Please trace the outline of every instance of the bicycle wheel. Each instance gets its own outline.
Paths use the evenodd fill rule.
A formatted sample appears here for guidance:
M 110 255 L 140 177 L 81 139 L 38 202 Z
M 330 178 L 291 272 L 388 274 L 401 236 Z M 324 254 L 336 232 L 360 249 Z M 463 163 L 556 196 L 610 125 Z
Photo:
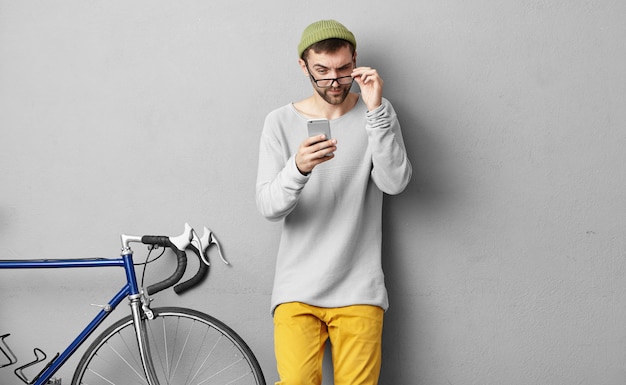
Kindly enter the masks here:
M 154 320 L 146 320 L 150 351 L 160 385 L 206 384 L 225 385 L 265 385 L 265 381 L 260 367 L 253 353 L 243 340 L 230 328 L 220 321 L 206 314 L 191 309 L 168 307 L 152 309 L 155 315 Z M 127 316 L 106 329 L 89 347 L 81 359 L 72 381 L 72 385 L 122 385 L 147 384 L 141 364 L 132 317 Z

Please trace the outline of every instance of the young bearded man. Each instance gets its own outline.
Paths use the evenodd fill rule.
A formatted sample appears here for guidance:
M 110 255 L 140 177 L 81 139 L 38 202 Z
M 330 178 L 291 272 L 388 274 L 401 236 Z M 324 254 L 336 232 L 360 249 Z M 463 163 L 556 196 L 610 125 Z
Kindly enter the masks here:
M 345 26 L 333 20 L 321 20 L 310 25 L 304 30 L 298 49 L 300 70 L 311 82 L 313 93 L 307 98 L 272 111 L 266 118 L 261 137 L 256 192 L 257 208 L 269 220 L 284 221 L 277 258 L 271 307 L 274 320 L 275 352 L 280 380 L 277 385 L 319 385 L 322 381 L 322 362 L 327 339 L 331 342 L 335 385 L 377 385 L 381 363 L 381 341 L 384 311 L 389 307 L 381 260 L 383 195 L 401 193 L 411 179 L 412 168 L 407 156 L 399 123 L 392 105 L 382 96 L 383 82 L 376 69 L 356 66 L 356 38 Z M 330 120 L 331 139 L 319 134 L 308 138 L 307 120 L 320 118 Z M 359 85 L 360 93 L 351 92 L 353 81 Z

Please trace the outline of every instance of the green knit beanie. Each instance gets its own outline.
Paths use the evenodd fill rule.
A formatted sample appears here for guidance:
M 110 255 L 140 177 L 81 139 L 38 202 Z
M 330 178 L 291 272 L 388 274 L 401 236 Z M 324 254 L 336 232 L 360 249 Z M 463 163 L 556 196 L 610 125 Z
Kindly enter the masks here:
M 342 24 L 334 20 L 320 20 L 306 27 L 302 35 L 301 40 L 298 46 L 298 53 L 300 58 L 305 50 L 312 45 L 323 40 L 334 38 L 342 39 L 351 43 L 356 48 L 356 40 L 352 32 L 351 32 Z

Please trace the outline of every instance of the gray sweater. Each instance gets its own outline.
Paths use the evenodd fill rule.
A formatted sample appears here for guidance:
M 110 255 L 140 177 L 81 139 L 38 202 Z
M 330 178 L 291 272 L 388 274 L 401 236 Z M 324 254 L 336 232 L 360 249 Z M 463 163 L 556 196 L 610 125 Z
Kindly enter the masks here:
M 281 303 L 297 301 L 320 307 L 337 307 L 361 304 L 378 306 L 386 310 L 388 302 L 381 262 L 382 193 L 395 194 L 401 193 L 410 180 L 412 169 L 407 157 L 399 123 L 392 105 L 385 99 L 380 107 L 369 113 L 360 98 L 358 104 L 346 114 L 330 122 L 332 137 L 338 140 L 334 159 L 319 165 L 308 176 L 301 175 L 295 164 L 295 155 L 301 143 L 307 136 L 306 117 L 302 115 L 290 104 L 273 111 L 267 115 L 261 137 L 256 192 L 257 207 L 263 216 L 272 221 L 284 220 L 276 264 L 271 304 L 271 313 Z

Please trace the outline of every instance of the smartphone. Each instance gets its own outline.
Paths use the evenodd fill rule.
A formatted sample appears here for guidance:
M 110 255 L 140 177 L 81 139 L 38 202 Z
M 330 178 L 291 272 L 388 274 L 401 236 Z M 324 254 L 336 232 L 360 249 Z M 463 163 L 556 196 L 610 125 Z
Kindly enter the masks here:
M 323 134 L 325 135 L 327 140 L 331 139 L 330 125 L 328 119 L 310 119 L 307 123 L 308 129 L 308 133 L 309 137 L 315 136 Z

